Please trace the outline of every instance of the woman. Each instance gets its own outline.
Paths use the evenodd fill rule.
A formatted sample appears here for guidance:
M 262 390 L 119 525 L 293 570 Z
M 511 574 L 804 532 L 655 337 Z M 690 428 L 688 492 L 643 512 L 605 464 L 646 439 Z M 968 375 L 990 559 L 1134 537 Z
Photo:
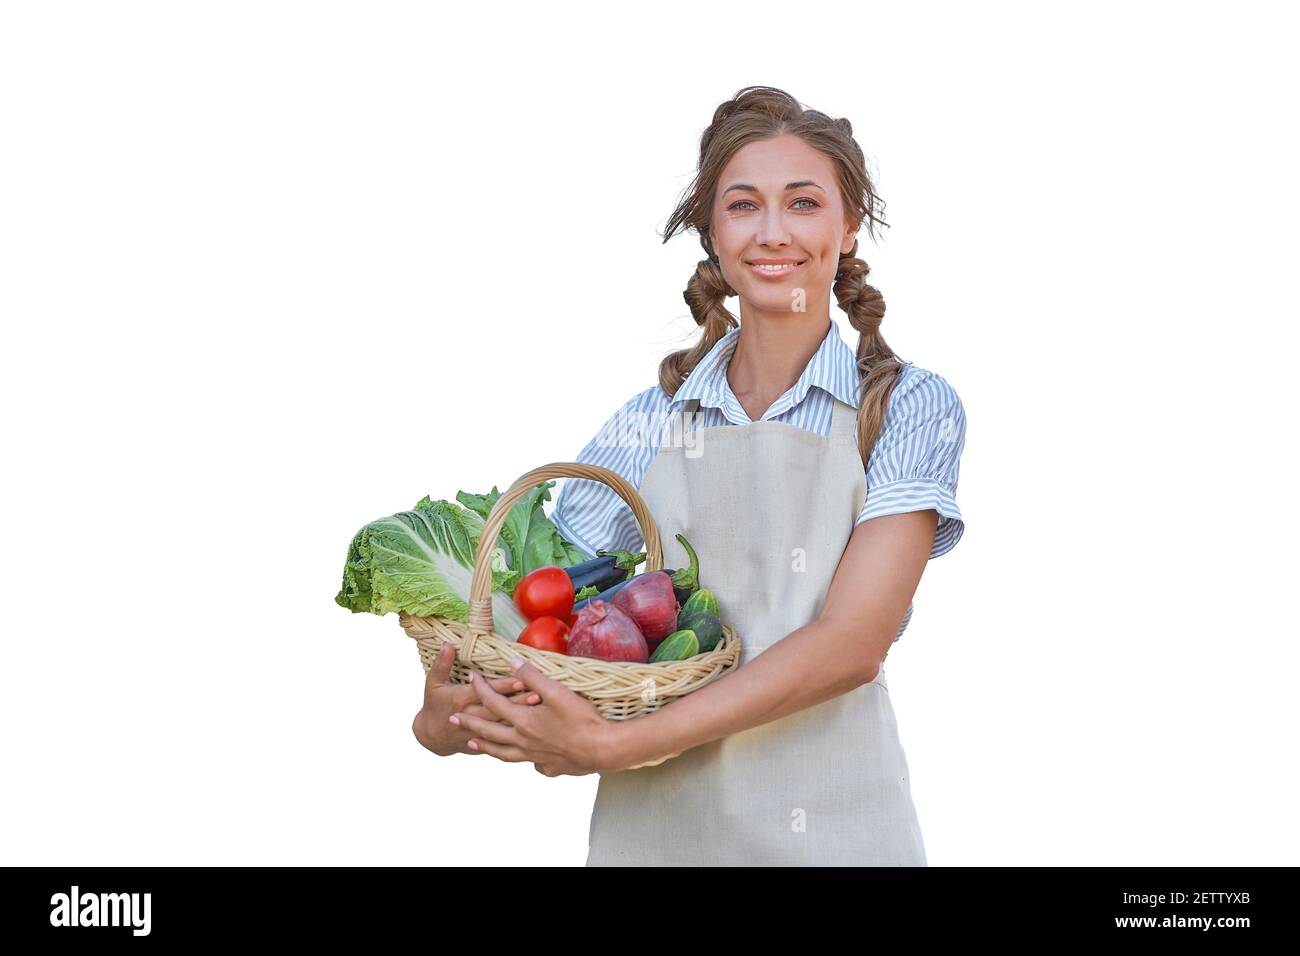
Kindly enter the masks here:
M 657 385 L 628 400 L 578 458 L 615 469 L 637 486 L 661 529 L 666 567 L 683 566 L 687 559 L 674 535 L 683 533 L 701 557 L 701 576 L 744 643 L 740 668 L 647 717 L 618 722 L 605 720 L 591 703 L 528 664 L 514 672 L 520 683 L 494 687 L 473 675 L 480 708 L 451 714 L 433 708 L 430 720 L 447 720 L 469 751 L 531 762 L 545 775 L 601 773 L 591 824 L 588 865 L 927 865 L 882 663 L 911 616 L 911 600 L 928 559 L 952 549 L 964 528 L 954 497 L 966 422 L 960 398 L 941 376 L 898 360 L 879 333 L 884 305 L 856 254 L 859 226 L 883 223 L 882 208 L 847 120 L 833 120 L 771 87 L 747 87 L 718 108 L 702 138 L 697 178 L 669 222 L 666 238 L 693 226 L 706 252 L 684 294 L 703 333 L 697 345 L 664 358 Z M 553 513 L 561 533 L 594 555 L 596 548 L 634 548 L 641 539 L 630 510 L 612 489 L 598 482 L 569 479 Z M 860 335 L 856 355 L 843 342 L 828 310 L 831 291 Z M 627 768 L 677 750 L 682 754 L 653 767 Z M 740 298 L 740 325 L 723 304 L 730 294 Z M 627 425 L 648 422 L 639 437 Z

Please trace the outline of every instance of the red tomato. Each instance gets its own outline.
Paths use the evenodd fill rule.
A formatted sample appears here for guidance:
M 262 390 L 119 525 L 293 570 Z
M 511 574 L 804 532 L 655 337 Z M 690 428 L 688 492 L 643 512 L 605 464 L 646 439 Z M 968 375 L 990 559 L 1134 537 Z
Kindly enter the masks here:
M 560 653 L 566 653 L 569 628 L 565 622 L 555 617 L 541 616 L 530 622 L 518 637 L 517 642 L 542 650 Z
M 568 626 L 571 630 L 576 623 L 578 618 L 578 613 L 572 613 L 568 616 L 567 621 Z
M 570 616 L 574 601 L 574 591 L 571 580 L 563 568 L 556 566 L 547 566 L 538 569 L 523 577 L 514 591 L 514 600 L 521 613 L 531 621 L 546 616 L 559 618 L 562 622 Z

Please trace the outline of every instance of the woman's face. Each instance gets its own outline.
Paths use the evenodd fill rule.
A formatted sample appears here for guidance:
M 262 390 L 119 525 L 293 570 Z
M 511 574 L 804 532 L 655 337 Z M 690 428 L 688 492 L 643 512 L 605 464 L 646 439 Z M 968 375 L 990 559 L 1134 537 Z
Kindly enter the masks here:
M 726 281 L 751 307 L 770 312 L 821 310 L 823 301 L 828 301 L 841 253 L 852 250 L 857 228 L 847 220 L 832 159 L 790 133 L 766 140 L 753 142 L 739 149 L 723 169 L 713 203 L 711 234 L 713 248 Z

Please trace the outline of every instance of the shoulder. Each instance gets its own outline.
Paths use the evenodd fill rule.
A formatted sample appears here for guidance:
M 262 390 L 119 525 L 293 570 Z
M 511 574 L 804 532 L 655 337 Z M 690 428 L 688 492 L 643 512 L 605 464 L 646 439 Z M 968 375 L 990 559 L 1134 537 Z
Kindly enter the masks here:
M 664 425 L 671 408 L 671 400 L 658 384 L 634 394 L 612 409 L 591 439 L 580 452 L 576 460 L 583 463 L 597 464 L 616 470 L 636 486 L 650 461 L 659 448 Z
M 658 383 L 635 394 L 625 402 L 623 407 L 649 411 L 667 411 L 673 401 Z
M 884 427 L 913 427 L 924 422 L 947 422 L 949 428 L 963 430 L 965 423 L 965 412 L 962 400 L 955 386 L 944 376 L 933 370 L 909 363 L 890 395 Z
M 966 418 L 962 400 L 955 386 L 944 376 L 933 370 L 908 363 L 890 395 L 879 434 L 872 448 L 870 467 L 912 468 L 921 460 L 938 456 L 946 459 L 959 457 L 965 444 Z
M 650 413 L 655 412 L 665 412 L 669 409 L 672 400 L 657 383 L 634 394 L 619 405 L 615 407 L 611 418 L 616 417 L 619 413 L 636 412 Z
M 909 363 L 905 367 L 903 374 L 891 394 L 891 399 L 905 399 L 910 403 L 929 403 L 953 406 L 958 406 L 962 403 L 958 392 L 949 380 L 934 370 Z
M 593 439 L 593 443 L 623 435 L 623 442 L 631 435 L 639 435 L 648 439 L 653 427 L 661 423 L 671 406 L 671 399 L 657 384 L 636 393 L 614 408 Z

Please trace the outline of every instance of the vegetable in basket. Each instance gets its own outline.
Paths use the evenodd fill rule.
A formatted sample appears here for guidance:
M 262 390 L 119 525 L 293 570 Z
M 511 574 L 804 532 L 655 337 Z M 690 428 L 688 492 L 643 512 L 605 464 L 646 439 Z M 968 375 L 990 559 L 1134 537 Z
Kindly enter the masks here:
M 649 661 L 653 663 L 667 661 L 685 660 L 695 656 L 700 653 L 700 647 L 698 639 L 694 631 L 687 629 L 682 629 L 675 632 L 663 640 L 651 655 Z
M 684 603 L 699 586 L 699 563 L 696 553 L 683 534 L 675 535 L 691 559 L 688 568 L 658 572 L 670 576 L 676 599 Z M 574 610 L 581 611 L 594 597 L 610 602 L 623 589 L 653 572 L 629 578 L 593 595 L 581 594 L 576 595 Z
M 634 621 L 615 606 L 597 599 L 578 614 L 578 618 L 569 635 L 567 652 L 570 656 L 589 657 L 611 661 L 647 662 L 649 655 L 649 648 L 646 639 Z
M 597 551 L 597 557 L 576 565 L 570 566 L 564 569 L 570 578 L 575 592 L 579 592 L 588 587 L 594 587 L 597 593 L 618 583 L 630 579 L 635 572 L 636 566 L 645 560 L 646 552 L 633 553 L 619 549 Z
M 698 639 L 698 652 L 706 652 L 714 649 L 721 637 L 722 631 L 719 607 L 715 597 L 709 589 L 699 588 L 682 607 L 676 625 L 678 629 L 691 631 Z
M 565 621 L 549 616 L 541 616 L 531 621 L 523 630 L 516 642 L 538 649 L 566 655 L 570 627 Z
M 550 489 L 556 482 L 552 480 L 540 483 L 522 496 L 511 509 L 498 534 L 497 546 L 504 549 L 504 561 L 512 573 L 502 587 L 512 593 L 520 580 L 535 570 L 550 565 L 566 567 L 584 562 L 587 556 L 575 545 L 565 539 L 543 509 L 543 502 L 550 500 Z M 481 496 L 458 491 L 457 500 L 486 520 L 501 494 L 494 485 L 491 492 Z
M 488 495 L 457 494 L 458 503 L 424 497 L 413 509 L 370 522 L 356 533 L 348 550 L 341 588 L 334 602 L 356 613 L 367 612 L 380 615 L 396 612 L 422 617 L 442 617 L 463 622 L 467 619 L 472 571 L 486 514 L 500 496 L 495 486 Z M 533 488 L 511 510 L 501 530 L 491 563 L 491 590 L 494 632 L 513 641 L 528 623 L 512 601 L 512 591 L 525 574 L 547 564 L 582 561 L 586 555 L 562 537 L 541 508 L 542 501 L 549 500 L 550 481 Z
M 676 630 L 679 607 L 670 576 L 665 571 L 656 571 L 639 575 L 613 596 L 611 603 L 634 621 L 648 643 L 652 646 Z
M 571 579 L 561 567 L 551 565 L 536 570 L 523 577 L 514 591 L 514 601 L 520 612 L 531 621 L 545 616 L 564 620 L 573 611 L 574 591 Z
M 637 564 L 646 558 L 645 552 L 635 555 L 626 551 L 617 550 L 609 552 L 600 551 L 600 556 L 570 567 L 550 565 L 538 569 L 524 576 L 514 590 L 514 600 L 519 609 L 530 621 L 542 616 L 551 616 L 566 620 L 573 611 L 575 592 L 597 595 L 599 587 L 630 578 Z

